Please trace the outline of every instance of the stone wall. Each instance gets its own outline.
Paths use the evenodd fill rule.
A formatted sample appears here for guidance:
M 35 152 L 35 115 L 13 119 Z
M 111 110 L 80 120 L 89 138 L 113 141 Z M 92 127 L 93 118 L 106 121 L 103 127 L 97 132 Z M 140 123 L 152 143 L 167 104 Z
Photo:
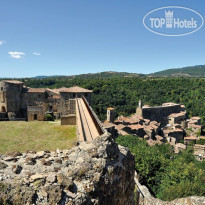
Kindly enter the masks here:
M 5 107 L 7 113 L 8 112 L 19 112 L 19 111 L 21 107 L 21 94 L 23 87 L 23 83 L 15 84 L 4 81 L 1 81 L 0 84 L 0 96 L 1 94 L 0 108 Z
M 36 120 L 41 121 L 43 121 L 45 118 L 45 110 L 43 110 L 43 107 L 39 106 L 28 106 L 27 115 L 27 120 L 30 121 Z
M 76 115 L 72 114 L 64 116 L 61 116 L 61 125 L 76 125 Z
M 22 103 L 21 108 L 23 109 L 27 109 L 27 106 L 31 106 L 42 105 L 48 103 L 48 98 L 47 100 L 46 92 L 41 92 L 37 93 L 39 92 L 34 93 L 36 92 L 31 92 L 31 93 L 24 91 L 26 92 L 22 93 Z
M 178 113 L 182 110 L 180 105 L 178 104 L 174 104 L 176 105 L 164 106 L 147 107 L 143 107 L 142 110 L 142 116 L 144 119 L 148 119 L 152 121 L 156 121 L 162 123 L 162 125 L 164 125 L 168 123 L 168 119 L 167 118 L 170 114 L 174 113 Z
M 77 205 L 81 204 L 118 205 L 134 205 L 134 158 L 126 148 L 117 145 L 107 133 L 90 143 L 84 142 L 70 150 L 57 150 L 53 152 L 47 151 L 20 153 L 18 152 L 0 156 L 0 204 L 5 202 L 8 204 L 36 204 L 40 205 L 51 204 L 62 204 Z

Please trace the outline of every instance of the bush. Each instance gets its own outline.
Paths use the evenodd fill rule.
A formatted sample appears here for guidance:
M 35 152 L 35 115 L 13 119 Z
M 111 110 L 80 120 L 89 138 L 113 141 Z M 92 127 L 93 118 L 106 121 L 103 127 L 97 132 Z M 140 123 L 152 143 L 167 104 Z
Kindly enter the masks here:
M 50 114 L 45 114 L 45 121 L 54 121 L 54 116 Z

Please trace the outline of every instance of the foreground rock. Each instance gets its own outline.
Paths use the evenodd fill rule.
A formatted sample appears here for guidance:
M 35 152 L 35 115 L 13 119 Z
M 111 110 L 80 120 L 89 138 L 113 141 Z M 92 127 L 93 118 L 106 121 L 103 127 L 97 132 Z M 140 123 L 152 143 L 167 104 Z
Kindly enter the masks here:
M 13 204 L 37 204 L 41 205 L 46 204 L 67 204 L 71 205 L 86 204 L 93 204 L 132 205 L 134 202 L 134 158 L 126 148 L 117 145 L 109 136 L 105 134 L 90 143 L 82 143 L 78 146 L 70 150 L 57 150 L 54 152 L 44 151 L 46 152 L 29 152 L 21 154 L 17 154 L 10 156 L 0 156 L 0 203 Z

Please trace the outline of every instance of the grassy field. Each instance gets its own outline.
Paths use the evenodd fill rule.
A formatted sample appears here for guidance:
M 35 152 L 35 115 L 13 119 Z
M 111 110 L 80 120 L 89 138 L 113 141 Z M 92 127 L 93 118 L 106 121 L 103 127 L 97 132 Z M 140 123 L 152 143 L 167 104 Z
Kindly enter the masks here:
M 4 154 L 9 152 L 16 151 L 24 152 L 28 150 L 33 150 L 37 151 L 42 150 L 54 150 L 58 148 L 61 149 L 70 149 L 76 141 L 76 126 L 61 126 L 59 122 L 44 122 L 34 121 L 32 122 L 0 122 L 0 154 Z

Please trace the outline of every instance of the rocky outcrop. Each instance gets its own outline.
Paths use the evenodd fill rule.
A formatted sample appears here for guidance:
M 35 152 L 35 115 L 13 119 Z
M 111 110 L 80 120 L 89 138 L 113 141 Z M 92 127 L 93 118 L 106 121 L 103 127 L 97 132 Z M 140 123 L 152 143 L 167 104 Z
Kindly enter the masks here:
M 47 204 L 64 204 L 75 205 L 82 204 L 125 205 L 123 204 L 132 205 L 134 202 L 134 158 L 126 148 L 119 146 L 106 134 L 105 134 L 90 143 L 83 142 L 76 147 L 70 150 L 57 150 L 53 152 L 48 151 L 20 153 L 12 153 L 6 156 L 4 155 L 0 156 L 0 203 L 13 204 L 36 204 L 40 205 Z
M 135 181 L 138 188 L 138 194 L 137 198 L 138 200 L 137 205 L 205 205 L 205 197 L 193 196 L 184 198 L 176 199 L 172 201 L 169 202 L 163 201 L 159 199 L 153 197 L 149 191 L 147 187 L 140 184 L 137 178 L 137 174 L 135 174 Z

